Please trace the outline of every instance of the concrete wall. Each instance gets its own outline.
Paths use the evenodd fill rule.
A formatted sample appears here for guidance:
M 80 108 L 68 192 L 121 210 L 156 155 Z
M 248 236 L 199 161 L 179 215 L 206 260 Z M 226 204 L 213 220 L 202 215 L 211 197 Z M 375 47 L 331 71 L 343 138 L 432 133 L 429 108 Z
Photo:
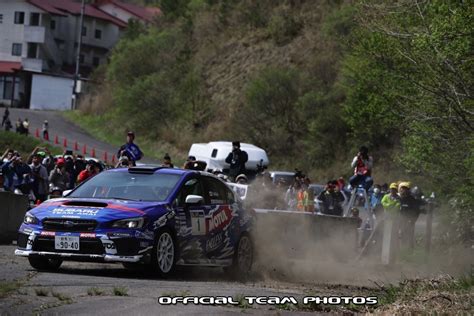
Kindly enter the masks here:
M 23 220 L 25 214 L 29 206 L 29 204 L 27 196 L 21 195 L 16 195 L 12 193 L 8 192 L 0 192 L 0 212 L 1 216 L 0 225 L 0 242 L 5 242 L 9 243 L 17 238 L 17 232 Z

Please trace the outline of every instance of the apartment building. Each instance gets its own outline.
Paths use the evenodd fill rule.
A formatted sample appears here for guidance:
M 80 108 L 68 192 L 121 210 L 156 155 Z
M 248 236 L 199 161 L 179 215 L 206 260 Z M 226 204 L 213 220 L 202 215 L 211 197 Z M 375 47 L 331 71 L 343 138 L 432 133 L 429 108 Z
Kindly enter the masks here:
M 72 89 L 77 52 L 81 10 L 81 0 L 0 0 L 0 103 L 21 107 L 61 109 L 69 107 L 71 103 Z M 116 3 L 123 3 L 111 1 L 110 3 L 102 3 L 114 15 L 100 8 L 99 3 L 87 4 L 85 8 L 80 57 L 80 73 L 82 77 L 87 77 L 95 67 L 106 61 L 110 51 L 120 38 L 121 33 L 127 25 L 128 19 L 133 18 L 141 20 L 145 23 L 149 23 L 150 15 L 143 15 L 145 8 L 137 9 L 143 16 L 130 14 L 130 18 L 120 14 L 120 10 Z

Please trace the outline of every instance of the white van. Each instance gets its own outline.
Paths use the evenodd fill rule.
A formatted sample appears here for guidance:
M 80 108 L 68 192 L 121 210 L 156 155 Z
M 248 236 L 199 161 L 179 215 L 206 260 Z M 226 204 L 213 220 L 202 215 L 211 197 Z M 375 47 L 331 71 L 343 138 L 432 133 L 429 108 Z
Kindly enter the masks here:
M 229 165 L 224 161 L 232 150 L 232 142 L 224 141 L 215 141 L 217 142 L 201 143 L 192 144 L 188 155 L 193 156 L 198 160 L 203 161 L 207 163 L 207 169 L 218 170 L 224 171 L 229 169 Z M 269 166 L 269 160 L 266 151 L 254 145 L 246 143 L 241 143 L 241 150 L 247 152 L 248 156 L 248 160 L 245 166 L 248 171 L 256 171 L 258 165 Z

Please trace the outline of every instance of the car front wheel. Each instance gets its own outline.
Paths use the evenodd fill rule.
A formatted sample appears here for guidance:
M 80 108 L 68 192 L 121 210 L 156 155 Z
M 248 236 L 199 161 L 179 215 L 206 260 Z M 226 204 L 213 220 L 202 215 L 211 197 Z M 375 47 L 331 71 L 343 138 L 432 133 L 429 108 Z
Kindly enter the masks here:
M 174 272 L 176 265 L 177 254 L 175 240 L 172 235 L 170 231 L 165 229 L 158 232 L 155 240 L 155 244 L 153 249 L 152 260 L 153 270 L 161 277 L 166 277 L 170 276 Z
M 62 259 L 56 258 L 38 257 L 34 256 L 29 256 L 28 259 L 31 266 L 37 270 L 52 271 L 58 270 L 61 265 L 63 261 Z

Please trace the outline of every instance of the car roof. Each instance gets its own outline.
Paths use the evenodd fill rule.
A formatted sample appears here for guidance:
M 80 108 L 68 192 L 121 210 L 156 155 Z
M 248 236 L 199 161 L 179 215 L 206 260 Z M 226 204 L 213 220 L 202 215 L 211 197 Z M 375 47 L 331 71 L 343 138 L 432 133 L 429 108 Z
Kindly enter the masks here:
M 145 164 L 147 165 L 142 165 L 130 168 L 117 168 L 107 170 L 107 172 L 127 172 L 129 171 L 138 173 L 161 174 L 174 174 L 178 175 L 193 174 L 199 174 L 212 177 L 221 180 L 213 174 L 203 171 L 192 170 L 186 169 L 174 168 L 162 167 L 159 165 L 155 165 Z

